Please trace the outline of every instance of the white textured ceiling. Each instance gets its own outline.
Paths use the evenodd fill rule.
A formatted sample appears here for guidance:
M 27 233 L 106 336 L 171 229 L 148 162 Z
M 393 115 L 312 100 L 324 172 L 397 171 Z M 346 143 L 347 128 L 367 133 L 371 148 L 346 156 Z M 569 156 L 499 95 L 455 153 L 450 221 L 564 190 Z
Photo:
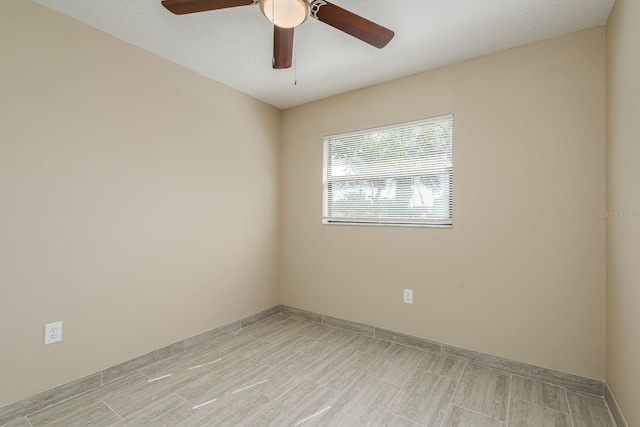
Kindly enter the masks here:
M 179 16 L 171 13 L 162 6 L 160 0 L 34 0 L 41 4 L 275 106 L 285 108 L 517 46 L 604 24 L 615 0 L 333 0 L 331 2 L 395 31 L 395 38 L 384 48 L 379 50 L 314 19 L 309 19 L 295 30 L 294 67 L 284 70 L 273 70 L 271 66 L 273 29 L 257 6 L 246 6 Z

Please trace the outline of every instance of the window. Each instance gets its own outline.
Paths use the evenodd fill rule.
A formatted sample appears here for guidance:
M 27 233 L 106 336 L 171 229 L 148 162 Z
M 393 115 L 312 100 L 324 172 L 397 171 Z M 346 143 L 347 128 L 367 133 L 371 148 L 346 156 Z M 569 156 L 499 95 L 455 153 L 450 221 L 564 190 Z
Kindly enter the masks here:
M 324 142 L 324 161 L 323 224 L 352 224 L 426 226 L 452 226 L 453 142 L 453 114 L 439 117 L 397 125 L 325 137 Z

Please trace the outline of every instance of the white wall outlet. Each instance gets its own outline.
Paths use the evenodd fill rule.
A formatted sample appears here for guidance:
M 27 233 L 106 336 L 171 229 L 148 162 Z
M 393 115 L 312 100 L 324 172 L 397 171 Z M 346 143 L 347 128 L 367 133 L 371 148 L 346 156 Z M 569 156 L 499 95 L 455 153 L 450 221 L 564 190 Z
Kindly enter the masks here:
M 404 289 L 404 303 L 407 304 L 413 304 L 413 290 L 408 289 Z
M 44 345 L 52 344 L 53 343 L 62 341 L 62 323 L 60 320 L 59 322 L 49 323 L 45 325 L 44 334 Z

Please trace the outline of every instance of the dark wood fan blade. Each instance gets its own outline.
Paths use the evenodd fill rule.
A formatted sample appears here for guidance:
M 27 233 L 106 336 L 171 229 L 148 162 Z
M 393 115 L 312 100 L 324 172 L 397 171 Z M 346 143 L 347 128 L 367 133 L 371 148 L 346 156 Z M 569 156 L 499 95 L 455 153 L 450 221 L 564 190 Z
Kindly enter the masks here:
M 274 69 L 283 69 L 290 68 L 292 63 L 293 50 L 294 28 L 282 28 L 274 25 L 274 43 L 273 66 Z
M 164 7 L 173 13 L 179 15 L 227 8 L 250 5 L 255 3 L 253 0 L 165 0 L 161 2 Z
M 394 36 L 394 32 L 347 10 L 326 1 L 315 0 L 310 3 L 311 11 L 311 16 L 352 36 L 378 48 L 384 48 Z

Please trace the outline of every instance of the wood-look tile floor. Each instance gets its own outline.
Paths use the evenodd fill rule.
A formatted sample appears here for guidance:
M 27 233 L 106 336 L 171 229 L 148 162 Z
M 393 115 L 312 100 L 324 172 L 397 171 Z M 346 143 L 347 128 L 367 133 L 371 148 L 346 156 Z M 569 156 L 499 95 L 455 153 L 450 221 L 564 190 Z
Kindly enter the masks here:
M 344 330 L 291 318 L 281 314 L 159 362 L 99 388 L 9 423 L 2 427 L 37 427 L 232 426 L 474 426 L 615 427 L 604 400 L 570 390 L 455 359 L 363 336 Z

